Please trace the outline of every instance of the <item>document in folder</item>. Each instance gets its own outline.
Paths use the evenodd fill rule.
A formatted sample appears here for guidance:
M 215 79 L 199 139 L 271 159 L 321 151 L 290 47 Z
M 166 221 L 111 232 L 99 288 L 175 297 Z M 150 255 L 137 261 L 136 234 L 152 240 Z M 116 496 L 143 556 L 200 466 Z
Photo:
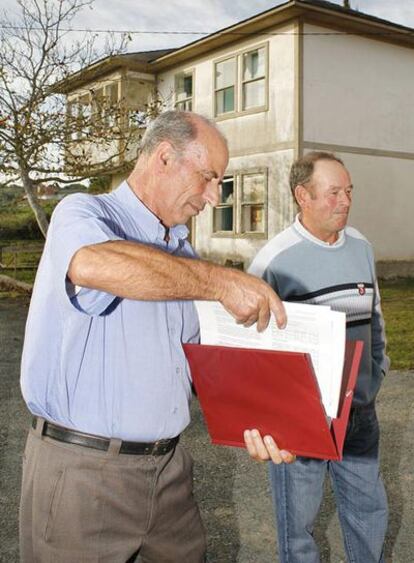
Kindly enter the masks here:
M 314 372 L 317 379 L 326 414 L 331 418 L 335 418 L 338 412 L 345 348 L 345 337 L 346 318 L 345 313 L 332 311 L 330 307 L 286 302 L 284 304 L 287 316 L 287 326 L 283 330 L 279 330 L 272 315 L 266 330 L 258 334 L 256 326 L 246 328 L 237 324 L 234 319 L 219 302 L 197 301 L 196 305 L 200 323 L 201 343 L 212 345 L 285 351 L 308 353 L 311 358 Z
M 316 458 L 338 460 L 342 459 L 342 452 L 354 388 L 356 381 L 363 342 L 347 342 L 339 404 L 339 414 L 330 424 L 325 412 L 309 354 L 305 353 L 225 347 L 209 345 L 185 344 L 184 348 L 189 362 L 194 383 L 205 418 L 212 442 L 216 444 L 244 447 L 243 433 L 245 429 L 257 428 L 263 436 L 269 434 L 274 438 L 279 447 L 301 456 Z

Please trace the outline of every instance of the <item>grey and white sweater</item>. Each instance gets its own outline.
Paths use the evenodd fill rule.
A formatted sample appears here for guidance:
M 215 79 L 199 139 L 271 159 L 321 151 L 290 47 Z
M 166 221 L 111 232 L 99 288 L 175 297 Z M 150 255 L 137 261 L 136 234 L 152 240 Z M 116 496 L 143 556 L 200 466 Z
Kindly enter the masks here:
M 371 244 L 355 228 L 347 227 L 341 232 L 335 244 L 330 245 L 320 240 L 307 231 L 297 218 L 292 225 L 269 241 L 259 252 L 249 268 L 249 272 L 266 280 L 275 290 L 283 300 L 320 305 L 329 305 L 333 310 L 345 312 L 347 323 L 347 340 L 364 340 L 364 349 L 353 401 L 353 406 L 361 406 L 369 404 L 375 399 L 383 378 L 389 367 L 389 360 L 385 353 L 385 341 L 384 324 L 380 304 L 380 299 Z

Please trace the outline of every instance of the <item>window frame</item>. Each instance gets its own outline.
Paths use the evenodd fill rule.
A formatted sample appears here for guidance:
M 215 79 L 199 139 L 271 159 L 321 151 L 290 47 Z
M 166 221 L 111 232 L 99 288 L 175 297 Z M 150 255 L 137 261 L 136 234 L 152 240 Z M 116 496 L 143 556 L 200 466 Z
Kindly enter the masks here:
M 224 177 L 233 177 L 234 186 L 233 191 L 233 231 L 214 231 L 215 221 L 215 210 L 227 207 L 230 207 L 224 203 L 219 205 L 212 209 L 211 218 L 211 235 L 213 238 L 254 239 L 267 239 L 268 227 L 268 192 L 269 188 L 268 177 L 268 168 L 264 167 L 257 167 L 253 168 L 246 168 L 227 171 Z M 264 215 L 263 222 L 263 231 L 248 231 L 242 232 L 243 220 L 242 213 L 244 205 L 252 205 L 255 203 L 244 203 L 242 197 L 243 177 L 256 174 L 263 174 L 264 186 L 263 203 L 258 204 L 263 206 L 263 211 Z
M 216 119 L 224 119 L 230 117 L 234 117 L 237 113 L 239 90 L 238 86 L 239 80 L 239 68 L 238 59 L 236 54 L 230 54 L 232 55 L 227 55 L 214 60 L 212 69 L 213 99 L 213 114 Z M 218 114 L 217 111 L 217 93 L 224 90 L 226 88 L 216 88 L 216 66 L 224 61 L 234 59 L 235 61 L 235 71 L 234 94 L 234 109 L 231 111 Z
M 240 54 L 240 63 L 241 67 L 240 76 L 240 110 L 244 113 L 248 113 L 252 111 L 252 110 L 257 111 L 264 110 L 267 106 L 267 95 L 268 87 L 267 89 L 268 71 L 268 58 L 266 48 L 264 45 L 258 47 L 244 51 Z M 244 64 L 244 57 L 250 53 L 261 50 L 262 48 L 264 52 L 264 75 L 259 77 L 246 80 L 243 78 Z M 260 81 L 258 80 L 263 80 L 264 84 L 264 103 L 261 105 L 248 108 L 244 108 L 245 103 L 244 88 L 245 84 L 249 84 Z
M 178 110 L 187 111 L 194 111 L 195 88 L 195 71 L 194 67 L 189 69 L 183 69 L 179 71 L 174 73 L 174 108 Z M 191 97 L 188 97 L 184 100 L 177 100 L 177 77 L 182 74 L 187 75 L 191 75 L 192 79 L 192 93 Z M 189 101 L 191 102 L 191 110 L 179 108 L 179 104 L 186 103 Z
M 220 121 L 240 116 L 268 111 L 269 107 L 269 42 L 267 41 L 247 47 L 213 60 L 212 72 L 213 96 L 212 110 L 215 121 Z M 235 111 L 217 114 L 216 93 L 218 90 L 215 83 L 216 69 L 217 64 L 231 58 L 236 58 L 236 77 L 235 92 L 234 96 L 235 100 Z M 264 64 L 265 74 L 263 78 L 258 78 L 247 81 L 243 80 L 243 63 L 244 55 L 259 50 L 263 47 L 265 60 Z M 243 86 L 247 83 L 256 81 L 264 79 L 264 91 L 265 95 L 264 104 L 259 106 L 246 109 L 243 109 L 244 100 L 243 97 Z
M 214 237 L 215 235 L 224 236 L 235 236 L 237 231 L 235 227 L 236 225 L 236 192 L 237 188 L 236 181 L 237 183 L 237 178 L 236 174 L 230 172 L 225 174 L 223 178 L 223 185 L 228 178 L 233 178 L 233 202 L 230 204 L 225 202 L 221 202 L 213 208 L 212 221 L 212 227 L 211 231 Z M 233 210 L 233 227 L 232 231 L 223 230 L 219 231 L 214 231 L 215 215 L 216 210 L 221 209 L 226 209 L 231 207 Z

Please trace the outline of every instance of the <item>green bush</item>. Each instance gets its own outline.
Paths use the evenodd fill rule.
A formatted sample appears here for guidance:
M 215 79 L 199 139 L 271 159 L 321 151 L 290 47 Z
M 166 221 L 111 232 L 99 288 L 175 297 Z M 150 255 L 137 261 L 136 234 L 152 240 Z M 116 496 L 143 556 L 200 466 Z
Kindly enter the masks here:
M 28 203 L 26 201 L 7 205 L 0 206 L 0 240 L 15 240 L 19 239 L 38 240 L 42 240 L 43 236 L 38 226 L 33 212 Z M 48 201 L 41 204 L 49 218 L 57 202 Z

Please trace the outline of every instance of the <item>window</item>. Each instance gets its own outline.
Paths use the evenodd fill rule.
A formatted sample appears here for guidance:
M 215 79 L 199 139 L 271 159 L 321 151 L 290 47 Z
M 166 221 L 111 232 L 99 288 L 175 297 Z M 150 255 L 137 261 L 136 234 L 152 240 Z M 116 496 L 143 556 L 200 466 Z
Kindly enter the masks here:
M 181 72 L 175 76 L 175 96 L 176 100 L 175 105 L 176 109 L 181 110 L 188 111 L 192 111 L 193 103 L 192 104 L 193 90 L 193 71 L 189 72 Z
M 104 87 L 97 89 L 93 91 L 91 95 L 92 103 L 92 114 L 94 125 L 96 130 L 100 130 L 105 128 L 106 114 L 104 92 Z
M 219 117 L 230 113 L 262 110 L 266 108 L 267 100 L 267 46 L 261 46 L 232 57 L 216 62 L 214 68 L 214 83 L 215 115 Z
M 105 96 L 106 116 L 105 114 L 106 125 L 109 127 L 114 127 L 117 123 L 119 116 L 119 99 L 118 82 L 113 82 L 105 86 Z
M 215 101 L 216 115 L 218 115 L 235 111 L 235 98 L 236 76 L 236 59 L 235 57 L 216 63 L 215 68 Z
M 213 211 L 213 233 L 220 235 L 264 235 L 267 227 L 266 207 L 267 203 L 267 175 L 265 171 L 239 172 L 231 176 L 226 176 L 223 180 L 220 202 Z
M 118 82 L 113 82 L 102 87 L 92 89 L 86 94 L 81 95 L 68 103 L 68 119 L 75 123 L 76 132 L 71 137 L 81 139 L 90 134 L 92 126 L 95 132 L 104 131 L 108 127 L 114 127 L 119 119 L 119 112 L 120 104 L 118 94 Z
M 265 178 L 263 173 L 255 173 L 251 174 L 243 174 L 241 177 L 241 231 L 245 233 L 248 232 L 264 232 L 265 228 L 264 219 L 265 187 Z
M 68 118 L 72 132 L 71 137 L 72 140 L 86 138 L 90 131 L 91 121 L 91 105 L 89 95 L 84 95 L 75 99 L 68 103 Z
M 265 102 L 265 49 L 264 47 L 243 54 L 243 65 L 242 88 L 242 106 L 243 110 L 264 106 Z
M 221 192 L 221 200 L 214 210 L 214 219 L 213 232 L 228 232 L 233 233 L 234 229 L 234 176 L 226 176 L 223 180 Z

